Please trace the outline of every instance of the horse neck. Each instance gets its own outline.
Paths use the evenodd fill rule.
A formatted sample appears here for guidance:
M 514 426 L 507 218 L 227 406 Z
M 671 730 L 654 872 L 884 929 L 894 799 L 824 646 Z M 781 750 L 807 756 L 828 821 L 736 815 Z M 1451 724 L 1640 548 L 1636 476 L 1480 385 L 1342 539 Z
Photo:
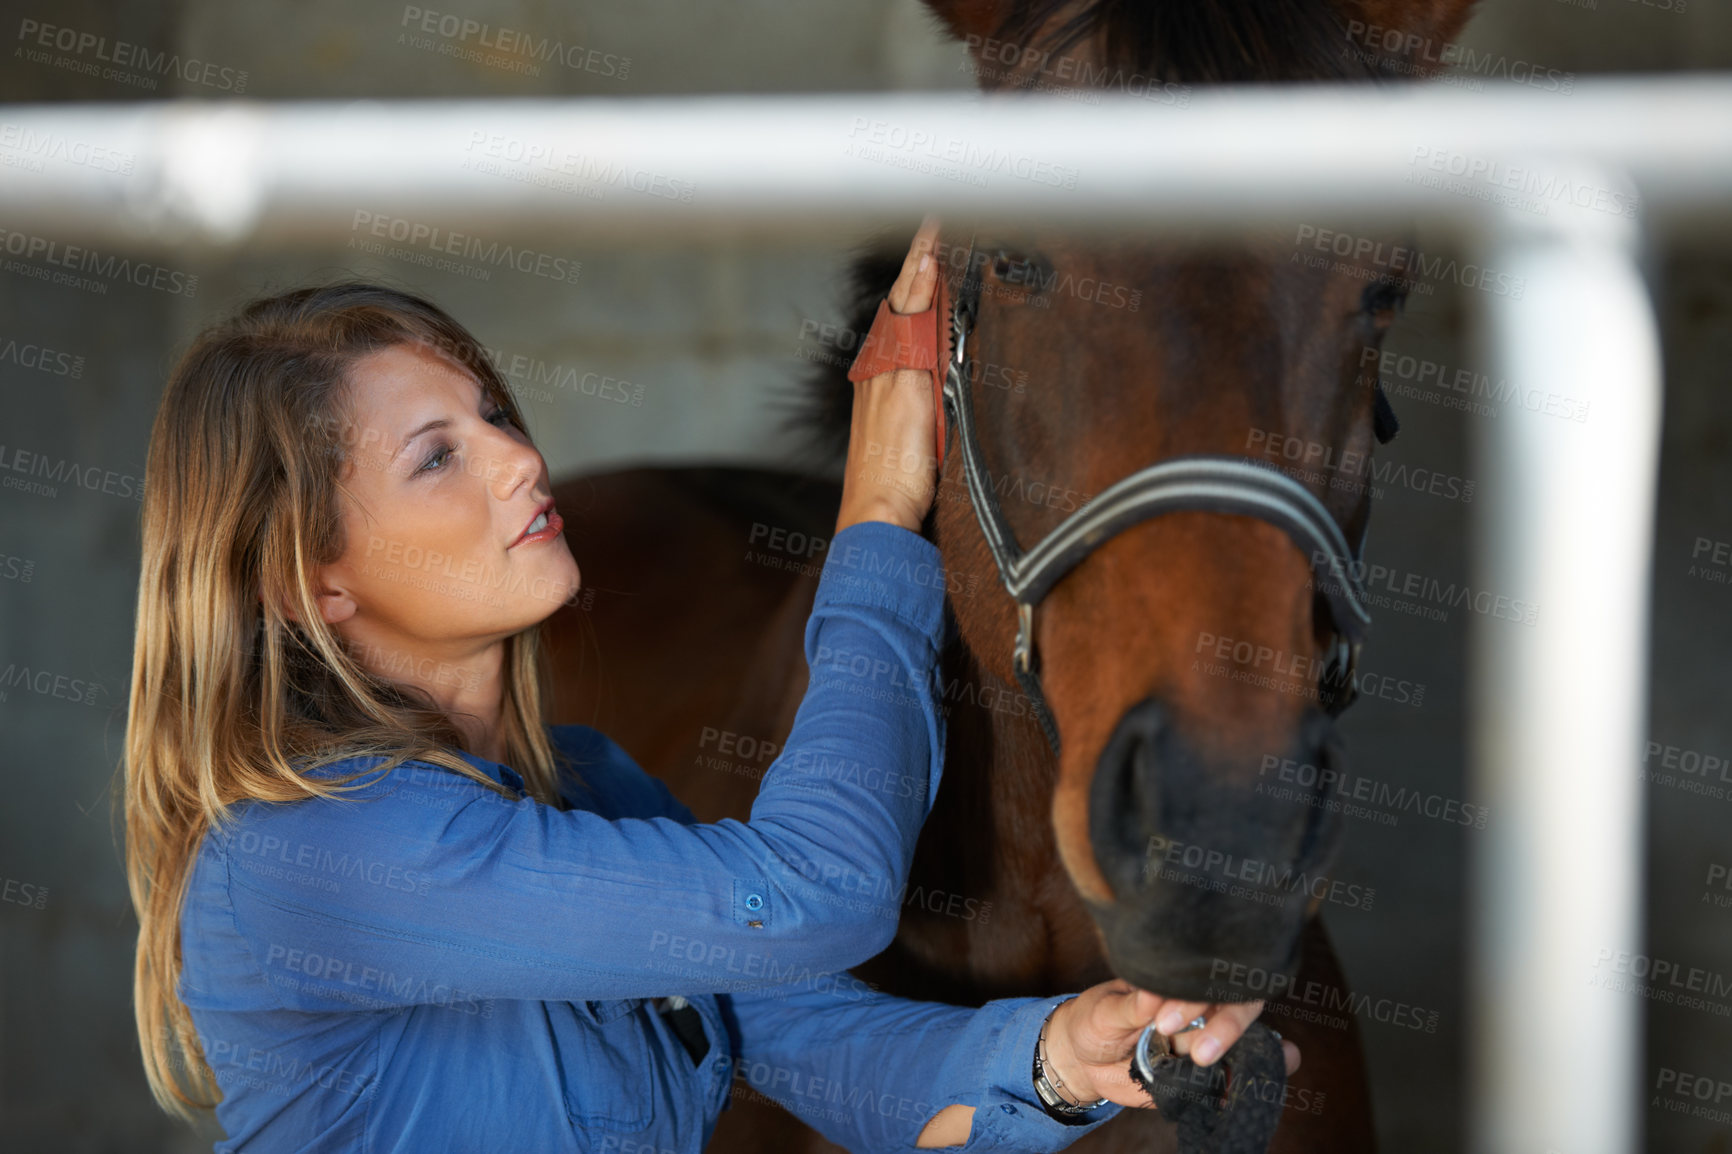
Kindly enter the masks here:
M 981 997 L 1077 988 L 1109 976 L 1093 923 L 1059 861 L 1049 810 L 1059 767 L 1019 688 L 985 669 L 971 649 L 959 640 L 947 648 L 941 660 L 948 734 L 944 774 L 939 796 L 915 861 L 911 885 L 992 902 L 991 922 L 975 931 L 992 939 L 982 947 L 947 953 L 954 977 L 970 983 Z M 943 949 L 919 950 L 932 962 L 947 955 Z

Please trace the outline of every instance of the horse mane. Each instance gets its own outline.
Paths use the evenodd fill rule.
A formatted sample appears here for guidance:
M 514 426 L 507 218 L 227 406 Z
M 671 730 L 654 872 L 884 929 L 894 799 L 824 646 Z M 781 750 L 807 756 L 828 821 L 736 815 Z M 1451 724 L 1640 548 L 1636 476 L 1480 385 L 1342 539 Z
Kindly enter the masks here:
M 994 38 L 1056 55 L 1092 37 L 1100 45 L 1100 60 L 1089 74 L 1094 86 L 1108 89 L 1146 85 L 1150 79 L 1175 84 L 1376 79 L 1386 76 L 1384 57 L 1355 50 L 1336 0 L 1094 0 L 1077 8 L 1075 0 L 1011 0 Z M 873 245 L 852 262 L 843 293 L 842 310 L 849 347 L 825 347 L 789 402 L 782 428 L 793 440 L 795 463 L 807 469 L 833 468 L 845 456 L 851 424 L 854 387 L 845 374 L 881 300 L 898 275 L 905 249 Z
M 1082 41 L 1096 40 L 1106 69 L 1105 86 L 1120 86 L 1128 79 L 1121 72 L 1171 83 L 1198 84 L 1365 79 L 1379 75 L 1374 55 L 1353 51 L 1338 4 L 1329 0 L 1094 0 L 1066 16 L 1075 0 L 1011 0 L 996 38 L 1058 55 Z
M 884 296 L 897 277 L 906 253 L 906 240 L 900 250 L 880 244 L 869 244 L 851 261 L 843 290 L 841 340 L 816 350 L 818 362 L 797 385 L 781 428 L 792 436 L 797 464 L 815 472 L 837 465 L 845 458 L 852 425 L 854 386 L 846 374 Z

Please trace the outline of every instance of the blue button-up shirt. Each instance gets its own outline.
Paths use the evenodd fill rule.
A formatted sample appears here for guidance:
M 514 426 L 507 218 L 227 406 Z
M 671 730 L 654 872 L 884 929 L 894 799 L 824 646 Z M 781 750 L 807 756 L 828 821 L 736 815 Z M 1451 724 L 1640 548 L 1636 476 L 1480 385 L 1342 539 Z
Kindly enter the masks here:
M 1058 998 L 1004 998 L 976 1010 L 883 995 L 846 972 L 892 940 L 918 830 L 939 783 L 945 734 L 937 660 L 944 629 L 944 571 L 934 545 L 901 527 L 869 520 L 834 535 L 803 639 L 811 680 L 786 744 L 765 774 L 749 820 L 702 824 L 608 737 L 587 726 L 552 726 L 552 740 L 575 764 L 561 779 L 562 810 L 521 795 L 523 780 L 510 768 L 464 755 L 515 798 L 422 762 L 368 775 L 348 799 L 242 804 L 202 842 L 181 919 L 184 966 L 180 988 L 222 1092 L 223 1151 L 613 1151 L 619 1154 L 696 1154 L 709 1139 L 736 1076 L 851 1151 L 909 1150 L 926 1121 L 952 1102 L 977 1106 L 967 1149 L 1057 1150 L 1093 1127 L 1068 1127 L 1042 1113 L 1029 1076 L 1037 1029 Z M 696 1065 L 653 999 L 687 998 L 712 1044 Z M 352 758 L 320 772 L 354 773 L 383 763 Z

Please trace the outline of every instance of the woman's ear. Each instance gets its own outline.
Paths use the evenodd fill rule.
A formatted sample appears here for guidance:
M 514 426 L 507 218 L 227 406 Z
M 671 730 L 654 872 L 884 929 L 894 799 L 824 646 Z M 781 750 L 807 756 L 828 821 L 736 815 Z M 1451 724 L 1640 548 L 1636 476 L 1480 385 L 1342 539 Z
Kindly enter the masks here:
M 351 618 L 358 609 L 358 604 L 346 590 L 324 582 L 322 573 L 315 575 L 315 601 L 323 621 L 333 625 Z M 284 595 L 280 606 L 284 616 L 293 623 L 300 624 L 300 617 L 293 599 Z M 262 605 L 265 600 L 265 594 L 261 592 L 258 597 Z
M 358 609 L 358 604 L 347 591 L 334 588 L 325 588 L 316 593 L 316 601 L 323 619 L 328 624 L 334 625 L 352 617 Z

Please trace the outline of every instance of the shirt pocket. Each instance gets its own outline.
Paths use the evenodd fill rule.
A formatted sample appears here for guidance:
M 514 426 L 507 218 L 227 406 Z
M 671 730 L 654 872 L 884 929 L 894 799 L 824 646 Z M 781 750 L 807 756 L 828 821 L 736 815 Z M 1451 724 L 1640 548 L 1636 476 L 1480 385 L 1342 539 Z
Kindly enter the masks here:
M 555 1018 L 554 1030 L 560 1054 L 567 1112 L 574 1126 L 591 1132 L 633 1132 L 647 1127 L 654 1118 L 654 1087 L 658 1081 L 639 1008 L 643 1003 L 640 998 L 605 1001 L 548 1004 L 549 1015 Z

